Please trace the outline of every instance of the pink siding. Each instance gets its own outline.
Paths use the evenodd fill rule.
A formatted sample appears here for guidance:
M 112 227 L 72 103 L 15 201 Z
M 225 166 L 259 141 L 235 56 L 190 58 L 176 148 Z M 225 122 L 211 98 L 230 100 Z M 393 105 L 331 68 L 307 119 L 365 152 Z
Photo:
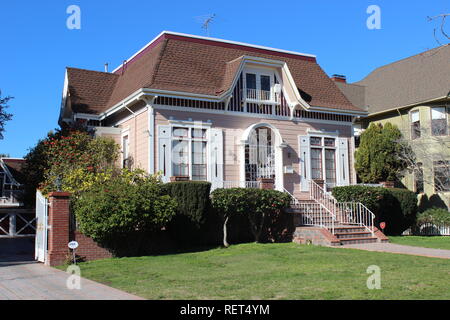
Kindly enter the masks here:
M 135 118 L 132 118 L 121 124 L 120 127 L 124 130 L 128 129 L 129 137 L 129 154 L 133 157 L 134 163 L 133 167 L 142 169 L 148 172 L 149 170 L 149 136 L 148 129 L 149 131 L 148 120 L 148 111 L 144 111 L 136 116 Z M 120 140 L 118 145 L 122 146 L 122 142 Z
M 168 119 L 172 117 L 177 120 L 207 121 L 211 119 L 213 128 L 219 128 L 223 129 L 224 135 L 224 180 L 235 181 L 239 181 L 239 153 L 238 145 L 243 134 L 246 128 L 256 123 L 269 123 L 278 129 L 281 135 L 283 140 L 287 143 L 288 147 L 284 149 L 283 157 L 284 161 L 284 165 L 293 165 L 295 174 L 284 174 L 284 180 L 285 188 L 296 195 L 300 196 L 300 184 L 299 148 L 298 136 L 307 135 L 307 129 L 316 130 L 334 131 L 339 130 L 339 137 L 351 137 L 351 126 L 345 125 L 324 124 L 308 122 L 297 122 L 282 120 L 264 119 L 252 117 L 247 117 L 206 113 L 177 111 L 157 109 L 155 117 L 155 137 L 157 134 L 157 125 L 169 125 Z M 349 152 L 350 166 L 351 177 L 353 174 L 353 169 L 352 152 Z M 157 152 L 157 143 L 155 143 L 155 160 L 158 156 Z M 351 148 L 351 139 L 349 139 L 349 151 Z

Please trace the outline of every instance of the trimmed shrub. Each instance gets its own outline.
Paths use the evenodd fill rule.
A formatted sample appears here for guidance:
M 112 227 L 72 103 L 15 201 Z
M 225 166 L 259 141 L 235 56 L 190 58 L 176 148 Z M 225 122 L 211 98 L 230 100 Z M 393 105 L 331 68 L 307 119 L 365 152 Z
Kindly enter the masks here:
M 211 183 L 200 181 L 185 181 L 181 182 L 175 182 L 167 183 L 163 185 L 164 192 L 177 201 L 176 214 L 167 227 L 172 237 L 182 246 L 193 244 L 200 244 L 205 240 L 205 236 L 201 229 L 207 220 L 207 217 L 210 212 L 210 195 Z
M 427 210 L 422 213 L 419 214 L 417 218 L 417 225 L 419 226 L 424 224 L 429 223 L 439 226 L 450 226 L 450 213 L 448 210 L 441 208 L 434 207 Z
M 227 234 L 229 228 L 234 226 L 229 224 L 229 220 L 236 220 L 246 216 L 250 226 L 250 231 L 253 236 L 254 241 L 258 242 L 267 241 L 275 241 L 278 228 L 277 223 L 281 215 L 283 210 L 289 206 L 290 199 L 288 194 L 273 190 L 267 190 L 248 188 L 233 188 L 229 189 L 216 189 L 212 194 L 212 206 L 221 216 L 223 221 L 224 245 L 228 246 Z M 241 234 L 238 236 L 246 236 Z
M 380 187 L 358 186 L 347 186 L 345 187 L 337 187 L 333 188 L 333 196 L 340 202 L 360 202 L 375 214 L 375 224 L 378 228 L 380 222 L 386 222 L 385 234 L 389 235 L 396 235 L 400 234 L 415 223 L 418 208 L 417 205 L 417 197 L 414 192 L 404 189 L 391 189 Z
M 103 183 L 94 184 L 84 192 L 73 198 L 72 205 L 80 231 L 94 240 L 104 247 L 109 249 L 117 256 L 130 256 L 148 253 L 147 249 L 151 246 L 150 239 L 164 227 L 172 218 L 175 214 L 176 206 L 176 201 L 165 194 L 161 184 L 154 177 L 143 178 L 131 183 L 121 175 Z

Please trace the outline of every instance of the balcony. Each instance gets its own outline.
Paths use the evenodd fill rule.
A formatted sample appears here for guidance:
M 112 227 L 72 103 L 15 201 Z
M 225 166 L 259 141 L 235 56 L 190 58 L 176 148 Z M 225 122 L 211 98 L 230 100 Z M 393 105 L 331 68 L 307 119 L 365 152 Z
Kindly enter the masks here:
M 267 104 L 279 104 L 281 100 L 280 95 L 271 91 L 256 89 L 251 89 L 247 88 L 244 92 L 246 93 L 245 97 L 246 101 L 250 103 Z
M 22 202 L 21 199 L 23 194 L 23 190 L 3 190 L 3 191 L 0 197 L 0 207 L 18 207 L 24 204 Z

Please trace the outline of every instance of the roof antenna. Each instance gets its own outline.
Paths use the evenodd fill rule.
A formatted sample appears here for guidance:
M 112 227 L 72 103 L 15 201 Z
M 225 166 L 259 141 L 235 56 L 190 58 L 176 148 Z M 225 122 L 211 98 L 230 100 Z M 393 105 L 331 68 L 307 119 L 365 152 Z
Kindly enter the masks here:
M 206 30 L 206 34 L 209 38 L 210 35 L 209 30 L 209 26 L 211 22 L 212 22 L 215 17 L 215 14 L 211 14 L 213 15 L 208 15 L 203 17 L 203 22 L 202 29 L 204 29 Z

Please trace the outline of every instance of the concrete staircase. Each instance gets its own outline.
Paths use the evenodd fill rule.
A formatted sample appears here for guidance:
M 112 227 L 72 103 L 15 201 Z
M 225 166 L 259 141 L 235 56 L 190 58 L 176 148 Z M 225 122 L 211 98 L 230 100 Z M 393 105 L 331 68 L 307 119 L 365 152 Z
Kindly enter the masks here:
M 294 225 L 296 228 L 294 234 L 294 241 L 300 243 L 306 243 L 335 246 L 342 245 L 367 243 L 382 242 L 388 242 L 388 238 L 383 235 L 373 224 L 374 216 L 370 210 L 360 203 L 351 202 L 347 203 L 337 202 L 335 198 L 330 194 L 326 193 L 321 187 L 311 182 L 312 191 L 309 196 L 308 200 L 306 196 L 300 198 L 292 196 L 291 207 L 288 211 L 294 215 Z

